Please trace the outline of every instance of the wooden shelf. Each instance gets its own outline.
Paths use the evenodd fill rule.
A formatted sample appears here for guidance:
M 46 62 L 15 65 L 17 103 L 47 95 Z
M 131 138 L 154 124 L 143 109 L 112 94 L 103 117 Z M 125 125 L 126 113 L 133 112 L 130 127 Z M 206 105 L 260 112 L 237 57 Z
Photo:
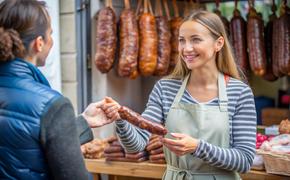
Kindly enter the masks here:
M 128 162 L 108 162 L 104 160 L 106 159 L 85 159 L 85 163 L 88 170 L 90 172 L 95 176 L 95 179 L 98 179 L 96 174 L 105 174 L 112 175 L 115 177 L 109 179 L 118 179 L 117 176 L 119 176 L 136 177 L 132 179 L 142 179 L 146 178 L 161 179 L 166 168 L 166 164 L 155 164 L 147 162 L 136 163 Z M 268 174 L 264 171 L 251 170 L 251 171 L 245 174 L 241 174 L 242 179 L 245 180 L 284 180 L 289 179 L 289 177 L 270 174 Z
M 161 178 L 166 168 L 166 166 L 164 165 L 156 164 L 145 162 L 138 163 L 126 162 L 122 162 L 112 161 L 108 162 L 103 159 L 85 159 L 86 166 L 89 172 L 94 173 L 98 173 L 114 175 L 129 176 L 137 177 L 154 178 Z

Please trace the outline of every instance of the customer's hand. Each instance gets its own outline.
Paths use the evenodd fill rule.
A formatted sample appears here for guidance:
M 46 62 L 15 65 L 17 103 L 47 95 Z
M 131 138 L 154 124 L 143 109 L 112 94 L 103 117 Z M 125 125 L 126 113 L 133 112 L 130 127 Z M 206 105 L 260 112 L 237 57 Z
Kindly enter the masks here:
M 196 149 L 199 143 L 199 140 L 191 137 L 191 136 L 185 134 L 177 133 L 171 133 L 171 135 L 176 139 L 162 138 L 161 137 L 161 141 L 163 144 L 165 146 L 171 151 L 176 154 L 176 155 L 181 156 L 186 154 L 195 152 Z
M 103 106 L 102 107 L 102 108 L 104 111 L 107 117 L 108 118 L 113 121 L 118 120 L 120 120 L 121 119 L 119 115 L 118 111 L 120 107 L 119 103 L 112 99 L 113 98 L 107 97 L 104 100 L 105 102 Z
M 98 102 L 89 104 L 85 110 L 82 114 L 82 115 L 87 121 L 90 127 L 93 128 L 100 127 L 110 123 L 114 121 L 113 120 L 108 118 L 107 117 L 105 113 L 101 107 L 105 104 L 105 101 L 103 100 Z

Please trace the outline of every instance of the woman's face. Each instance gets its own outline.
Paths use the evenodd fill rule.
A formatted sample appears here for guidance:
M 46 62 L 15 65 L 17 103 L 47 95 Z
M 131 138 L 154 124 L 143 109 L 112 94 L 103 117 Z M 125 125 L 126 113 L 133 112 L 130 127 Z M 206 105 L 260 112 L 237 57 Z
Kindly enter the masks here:
M 179 52 L 181 55 L 184 62 L 185 62 L 187 67 L 191 70 L 199 68 L 210 65 L 211 66 L 216 66 L 215 60 L 217 49 L 217 44 L 216 40 L 212 37 L 211 32 L 205 27 L 199 23 L 195 21 L 185 21 L 181 26 L 179 32 Z

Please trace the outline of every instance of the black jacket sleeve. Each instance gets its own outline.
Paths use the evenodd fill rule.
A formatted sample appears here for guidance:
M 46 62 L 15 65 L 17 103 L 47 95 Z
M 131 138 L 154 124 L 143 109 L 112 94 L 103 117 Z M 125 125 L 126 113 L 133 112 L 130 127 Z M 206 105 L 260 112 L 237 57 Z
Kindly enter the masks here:
M 79 115 L 77 118 L 76 122 L 77 130 L 79 136 L 80 144 L 84 144 L 92 140 L 93 140 L 93 133 L 87 122 L 82 115 Z
M 92 133 L 85 120 L 80 116 L 76 119 L 75 117 L 73 108 L 69 100 L 65 98 L 59 98 L 53 102 L 49 109 L 43 114 L 41 121 L 41 132 L 40 136 L 41 142 L 48 166 L 50 178 L 53 179 L 59 179 L 63 180 L 68 179 L 79 179 L 83 180 L 88 179 L 88 175 L 80 148 L 80 139 L 83 143 L 93 139 Z

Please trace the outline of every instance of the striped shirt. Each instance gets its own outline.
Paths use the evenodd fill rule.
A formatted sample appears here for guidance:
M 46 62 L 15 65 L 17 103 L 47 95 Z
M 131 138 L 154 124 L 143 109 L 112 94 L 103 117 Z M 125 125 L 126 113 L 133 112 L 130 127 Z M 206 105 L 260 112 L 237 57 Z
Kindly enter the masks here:
M 238 80 L 230 77 L 226 88 L 228 99 L 229 125 L 230 129 L 230 148 L 221 148 L 211 144 L 201 139 L 196 151 L 192 155 L 203 160 L 205 162 L 213 166 L 243 173 L 249 171 L 253 161 L 255 153 L 256 131 L 256 114 L 253 94 L 249 86 Z M 164 124 L 171 106 L 177 93 L 181 86 L 182 82 L 181 80 L 167 79 L 160 79 L 155 85 L 151 93 L 145 110 L 142 114 L 143 117 L 158 123 Z M 147 145 L 150 133 L 144 130 L 138 128 L 123 120 L 118 120 L 116 123 L 116 132 L 123 145 L 128 152 L 135 152 L 142 151 L 145 147 Z M 186 90 L 180 102 L 193 104 L 198 103 Z M 209 106 L 218 106 L 218 98 L 215 98 L 207 103 Z

